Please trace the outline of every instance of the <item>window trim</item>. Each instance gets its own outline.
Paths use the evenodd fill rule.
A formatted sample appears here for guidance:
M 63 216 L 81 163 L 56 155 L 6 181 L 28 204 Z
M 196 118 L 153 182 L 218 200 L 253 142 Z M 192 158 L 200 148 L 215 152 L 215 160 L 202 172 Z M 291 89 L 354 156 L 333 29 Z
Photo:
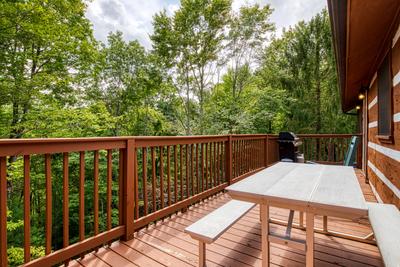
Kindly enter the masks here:
M 393 103 L 393 86 L 392 82 L 393 78 L 392 65 L 392 49 L 390 48 L 383 58 L 383 59 L 377 71 L 378 74 L 379 70 L 384 62 L 386 57 L 388 57 L 389 63 L 389 78 L 390 84 L 389 88 L 390 92 L 389 91 L 390 101 L 390 122 L 389 126 L 390 128 L 389 132 L 391 132 L 387 135 L 380 135 L 379 132 L 379 126 L 380 118 L 379 120 L 380 115 L 379 110 L 379 76 L 377 78 L 377 88 L 378 106 L 377 117 L 378 125 L 377 129 L 378 131 L 377 136 L 378 140 L 382 143 L 393 143 L 393 134 L 394 130 L 393 115 L 393 108 L 394 110 Z

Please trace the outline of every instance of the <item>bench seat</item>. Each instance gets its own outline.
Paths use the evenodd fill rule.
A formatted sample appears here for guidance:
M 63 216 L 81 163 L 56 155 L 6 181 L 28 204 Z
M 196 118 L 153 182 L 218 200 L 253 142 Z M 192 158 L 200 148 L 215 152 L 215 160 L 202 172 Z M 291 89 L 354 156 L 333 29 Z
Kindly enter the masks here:
M 199 241 L 199 266 L 205 266 L 206 258 L 206 251 L 205 244 L 209 244 L 214 242 L 218 238 L 251 209 L 257 204 L 253 203 L 235 200 L 232 200 L 217 209 L 208 214 L 185 229 L 185 232 L 189 234 L 193 238 Z
M 257 204 L 253 203 L 235 200 L 231 200 L 225 204 L 208 214 L 185 229 L 185 232 L 189 234 L 193 238 L 204 242 L 209 244 L 215 241 L 221 235 L 231 226 L 242 217 L 251 209 Z
M 372 203 L 368 203 L 368 215 L 375 237 L 377 243 L 386 267 L 400 267 L 400 213 L 396 206 L 388 204 Z

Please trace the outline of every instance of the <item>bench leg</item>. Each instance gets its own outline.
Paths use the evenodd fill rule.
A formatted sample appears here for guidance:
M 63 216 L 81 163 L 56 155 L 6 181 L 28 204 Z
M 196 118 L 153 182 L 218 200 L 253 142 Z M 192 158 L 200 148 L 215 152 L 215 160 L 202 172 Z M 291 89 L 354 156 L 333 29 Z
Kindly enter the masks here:
M 323 216 L 323 231 L 327 233 L 328 233 L 328 218 L 327 216 Z
M 204 242 L 200 241 L 199 242 L 199 267 L 203 267 L 206 266 L 206 244 Z
M 262 267 L 266 267 L 269 266 L 269 215 L 269 206 L 264 204 L 260 204 L 261 228 L 261 233 L 262 253 Z
M 300 227 L 304 227 L 304 214 L 301 210 L 299 213 L 299 225 Z

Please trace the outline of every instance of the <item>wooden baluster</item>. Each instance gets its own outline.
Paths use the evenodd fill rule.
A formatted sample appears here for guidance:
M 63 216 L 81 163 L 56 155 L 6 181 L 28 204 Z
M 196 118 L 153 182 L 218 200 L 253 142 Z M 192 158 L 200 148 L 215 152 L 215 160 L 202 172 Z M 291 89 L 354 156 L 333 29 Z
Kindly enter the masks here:
M 206 143 L 205 146 L 205 181 L 206 191 L 209 187 L 209 181 L 208 183 L 209 179 L 208 166 L 208 143 Z
M 163 155 L 164 149 L 161 145 L 159 148 L 160 156 L 160 193 L 161 209 L 165 208 L 164 207 L 164 170 Z
M 137 149 L 136 147 L 132 150 L 134 150 L 134 154 L 133 157 L 134 157 L 133 162 L 128 163 L 131 164 L 133 164 L 134 178 L 134 201 L 134 218 L 137 219 L 139 218 L 139 187 L 138 168 L 137 153 Z
M 250 154 L 251 160 L 250 162 L 251 166 L 251 170 L 254 170 L 255 168 L 256 158 L 256 154 L 255 141 L 253 140 L 250 141 L 251 145 L 251 149 Z
M 68 153 L 63 153 L 63 246 L 64 248 L 68 246 L 69 244 L 69 168 L 68 170 L 69 164 L 69 157 Z
M 167 146 L 167 188 L 168 188 L 167 192 L 168 200 L 168 206 L 172 205 L 171 204 L 171 180 L 170 173 L 170 146 Z
M 30 261 L 30 155 L 25 155 L 24 158 L 24 262 L 26 263 Z M 2 266 L 1 261 L 0 262 L 0 266 Z
M 191 163 L 191 191 L 192 195 L 195 195 L 194 186 L 194 179 L 195 181 L 194 176 L 194 144 L 192 144 L 191 147 L 190 159 Z
M 225 158 L 226 168 L 225 166 L 226 179 L 229 185 L 232 181 L 232 137 L 230 134 L 228 137 L 228 141 L 226 141 L 225 146 L 225 154 L 226 160 Z
M 242 174 L 243 174 L 247 173 L 248 167 L 248 145 L 246 140 L 243 140 L 244 148 L 244 153 L 245 151 L 244 158 L 244 170 Z
M 208 188 L 212 188 L 213 186 L 213 181 L 212 164 L 212 143 L 210 143 L 209 146 L 209 181 L 210 187 Z
M 119 210 L 119 225 L 123 225 L 123 187 L 124 181 L 123 177 L 124 173 L 124 151 L 125 150 L 121 149 L 119 151 L 119 182 L 118 180 L 119 188 L 119 204 L 118 202 Z
M 199 188 L 199 180 L 200 182 L 199 177 L 199 144 L 196 144 L 196 194 L 200 193 Z
M 213 173 L 213 161 L 212 157 L 213 143 L 210 143 L 209 146 L 209 180 L 210 188 L 213 188 L 214 184 L 213 178 L 214 180 Z
M 217 143 L 217 147 L 216 156 L 217 154 L 216 163 L 216 167 L 217 181 L 218 186 L 221 183 L 220 178 L 220 142 Z
M 310 156 L 311 154 L 311 148 L 309 139 L 305 139 L 304 137 L 303 141 L 306 147 L 306 152 L 304 153 L 304 157 L 305 161 L 311 160 Z
M 154 213 L 157 209 L 156 200 L 156 167 L 155 152 L 155 148 L 153 147 L 151 147 L 151 151 L 152 169 L 152 210 Z
M 189 191 L 189 167 L 189 145 L 186 145 L 185 150 L 185 162 L 186 162 L 185 166 L 186 180 L 185 178 L 186 190 L 186 198 L 188 198 L 190 196 Z
M 97 150 L 95 151 L 94 152 L 94 183 L 93 188 L 94 186 L 93 200 L 94 224 L 94 235 L 97 235 L 99 232 L 99 224 L 98 220 L 99 214 L 99 196 L 98 192 L 99 186 L 99 151 Z
M 174 145 L 174 203 L 177 203 L 178 201 L 178 193 L 177 195 L 178 188 L 177 183 L 178 175 L 177 154 L 177 147 L 178 146 Z
M 249 147 L 249 160 L 248 164 L 249 166 L 248 171 L 251 171 L 253 168 L 253 144 L 252 140 L 250 140 L 248 141 Z
M 264 140 L 263 141 L 263 158 L 264 160 L 263 165 L 264 167 L 268 167 L 269 162 L 267 161 L 269 160 L 268 157 L 268 135 L 266 135 Z
M 204 172 L 204 163 L 205 165 L 204 158 L 204 145 L 202 142 L 201 147 L 201 190 L 204 191 L 204 177 L 205 179 Z
M 209 189 L 212 188 L 212 156 L 211 158 L 212 143 L 208 143 L 207 156 L 208 161 L 207 162 L 207 170 L 208 176 L 207 174 L 208 180 L 208 187 Z
M 184 196 L 183 187 L 183 145 L 180 145 L 180 200 L 183 200 Z
M 252 154 L 253 150 L 252 145 L 252 140 L 248 140 L 247 143 L 248 141 L 248 172 L 252 170 L 252 162 L 253 164 L 252 158 Z
M 252 141 L 250 140 L 247 141 L 248 145 L 248 168 L 247 172 L 250 172 L 252 169 Z
M 51 253 L 52 225 L 52 191 L 51 170 L 51 155 L 49 154 L 45 154 L 45 168 L 46 190 L 46 217 L 45 224 L 46 222 L 45 233 L 46 239 L 45 254 L 47 255 Z
M 107 201 L 106 205 L 107 217 L 107 230 L 110 230 L 112 226 L 111 224 L 112 206 L 111 208 L 112 200 L 112 151 L 113 150 L 109 149 L 107 151 Z
M 323 160 L 322 156 L 323 156 L 322 150 L 323 146 L 323 140 L 320 138 L 318 138 L 318 161 L 319 161 Z
M 263 141 L 261 138 L 258 143 L 258 147 L 259 153 L 258 151 L 259 157 L 258 166 L 260 169 L 263 165 L 264 160 L 263 149 Z
M 8 265 L 7 254 L 7 230 L 6 226 L 7 222 L 7 162 L 6 157 L 0 157 L 0 265 L 5 267 Z
M 245 162 L 246 157 L 245 142 L 244 140 L 240 140 L 241 159 L 240 160 L 241 162 L 240 167 L 241 165 L 241 170 L 239 174 L 240 175 L 244 173 L 246 168 L 246 160 Z
M 236 148 L 234 147 L 238 145 L 234 143 L 236 142 L 234 141 L 232 141 L 232 175 L 235 176 L 235 174 L 237 170 L 236 170 L 238 163 L 236 158 L 235 157 L 235 150 Z
M 144 215 L 146 216 L 148 213 L 148 204 L 147 179 L 147 147 L 143 147 L 142 152 L 142 165 L 143 181 L 143 190 L 144 208 Z
M 84 195 L 85 175 L 85 152 L 81 150 L 80 154 L 79 165 L 79 240 L 82 241 L 85 239 L 85 225 L 84 216 L 85 210 Z M 120 210 L 119 209 L 119 214 L 121 215 L 122 214 L 120 211 L 122 211 L 122 206 Z M 120 218 L 120 223 L 122 223 L 122 215 Z M 120 181 L 122 176 L 119 177 Z M 123 201 L 118 201 L 121 202 Z
M 260 166 L 260 162 L 259 162 L 261 157 L 260 153 L 260 149 L 261 145 L 259 141 L 260 140 L 255 140 L 254 144 L 255 150 L 255 169 L 256 169 Z
M 217 184 L 217 174 L 216 170 L 217 165 L 216 160 L 216 142 L 214 142 L 213 145 L 213 171 L 214 175 L 213 173 L 214 183 L 214 188 Z

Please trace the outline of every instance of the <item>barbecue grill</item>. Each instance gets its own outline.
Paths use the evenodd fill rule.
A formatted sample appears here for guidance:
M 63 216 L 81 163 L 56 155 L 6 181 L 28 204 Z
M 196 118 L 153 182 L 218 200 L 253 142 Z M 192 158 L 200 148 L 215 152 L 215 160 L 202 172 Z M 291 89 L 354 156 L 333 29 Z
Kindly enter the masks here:
M 290 132 L 280 132 L 278 141 L 279 145 L 279 157 L 281 161 L 296 162 L 304 162 L 304 158 L 302 154 L 301 155 L 298 149 L 302 144 L 302 142 L 294 133 Z

